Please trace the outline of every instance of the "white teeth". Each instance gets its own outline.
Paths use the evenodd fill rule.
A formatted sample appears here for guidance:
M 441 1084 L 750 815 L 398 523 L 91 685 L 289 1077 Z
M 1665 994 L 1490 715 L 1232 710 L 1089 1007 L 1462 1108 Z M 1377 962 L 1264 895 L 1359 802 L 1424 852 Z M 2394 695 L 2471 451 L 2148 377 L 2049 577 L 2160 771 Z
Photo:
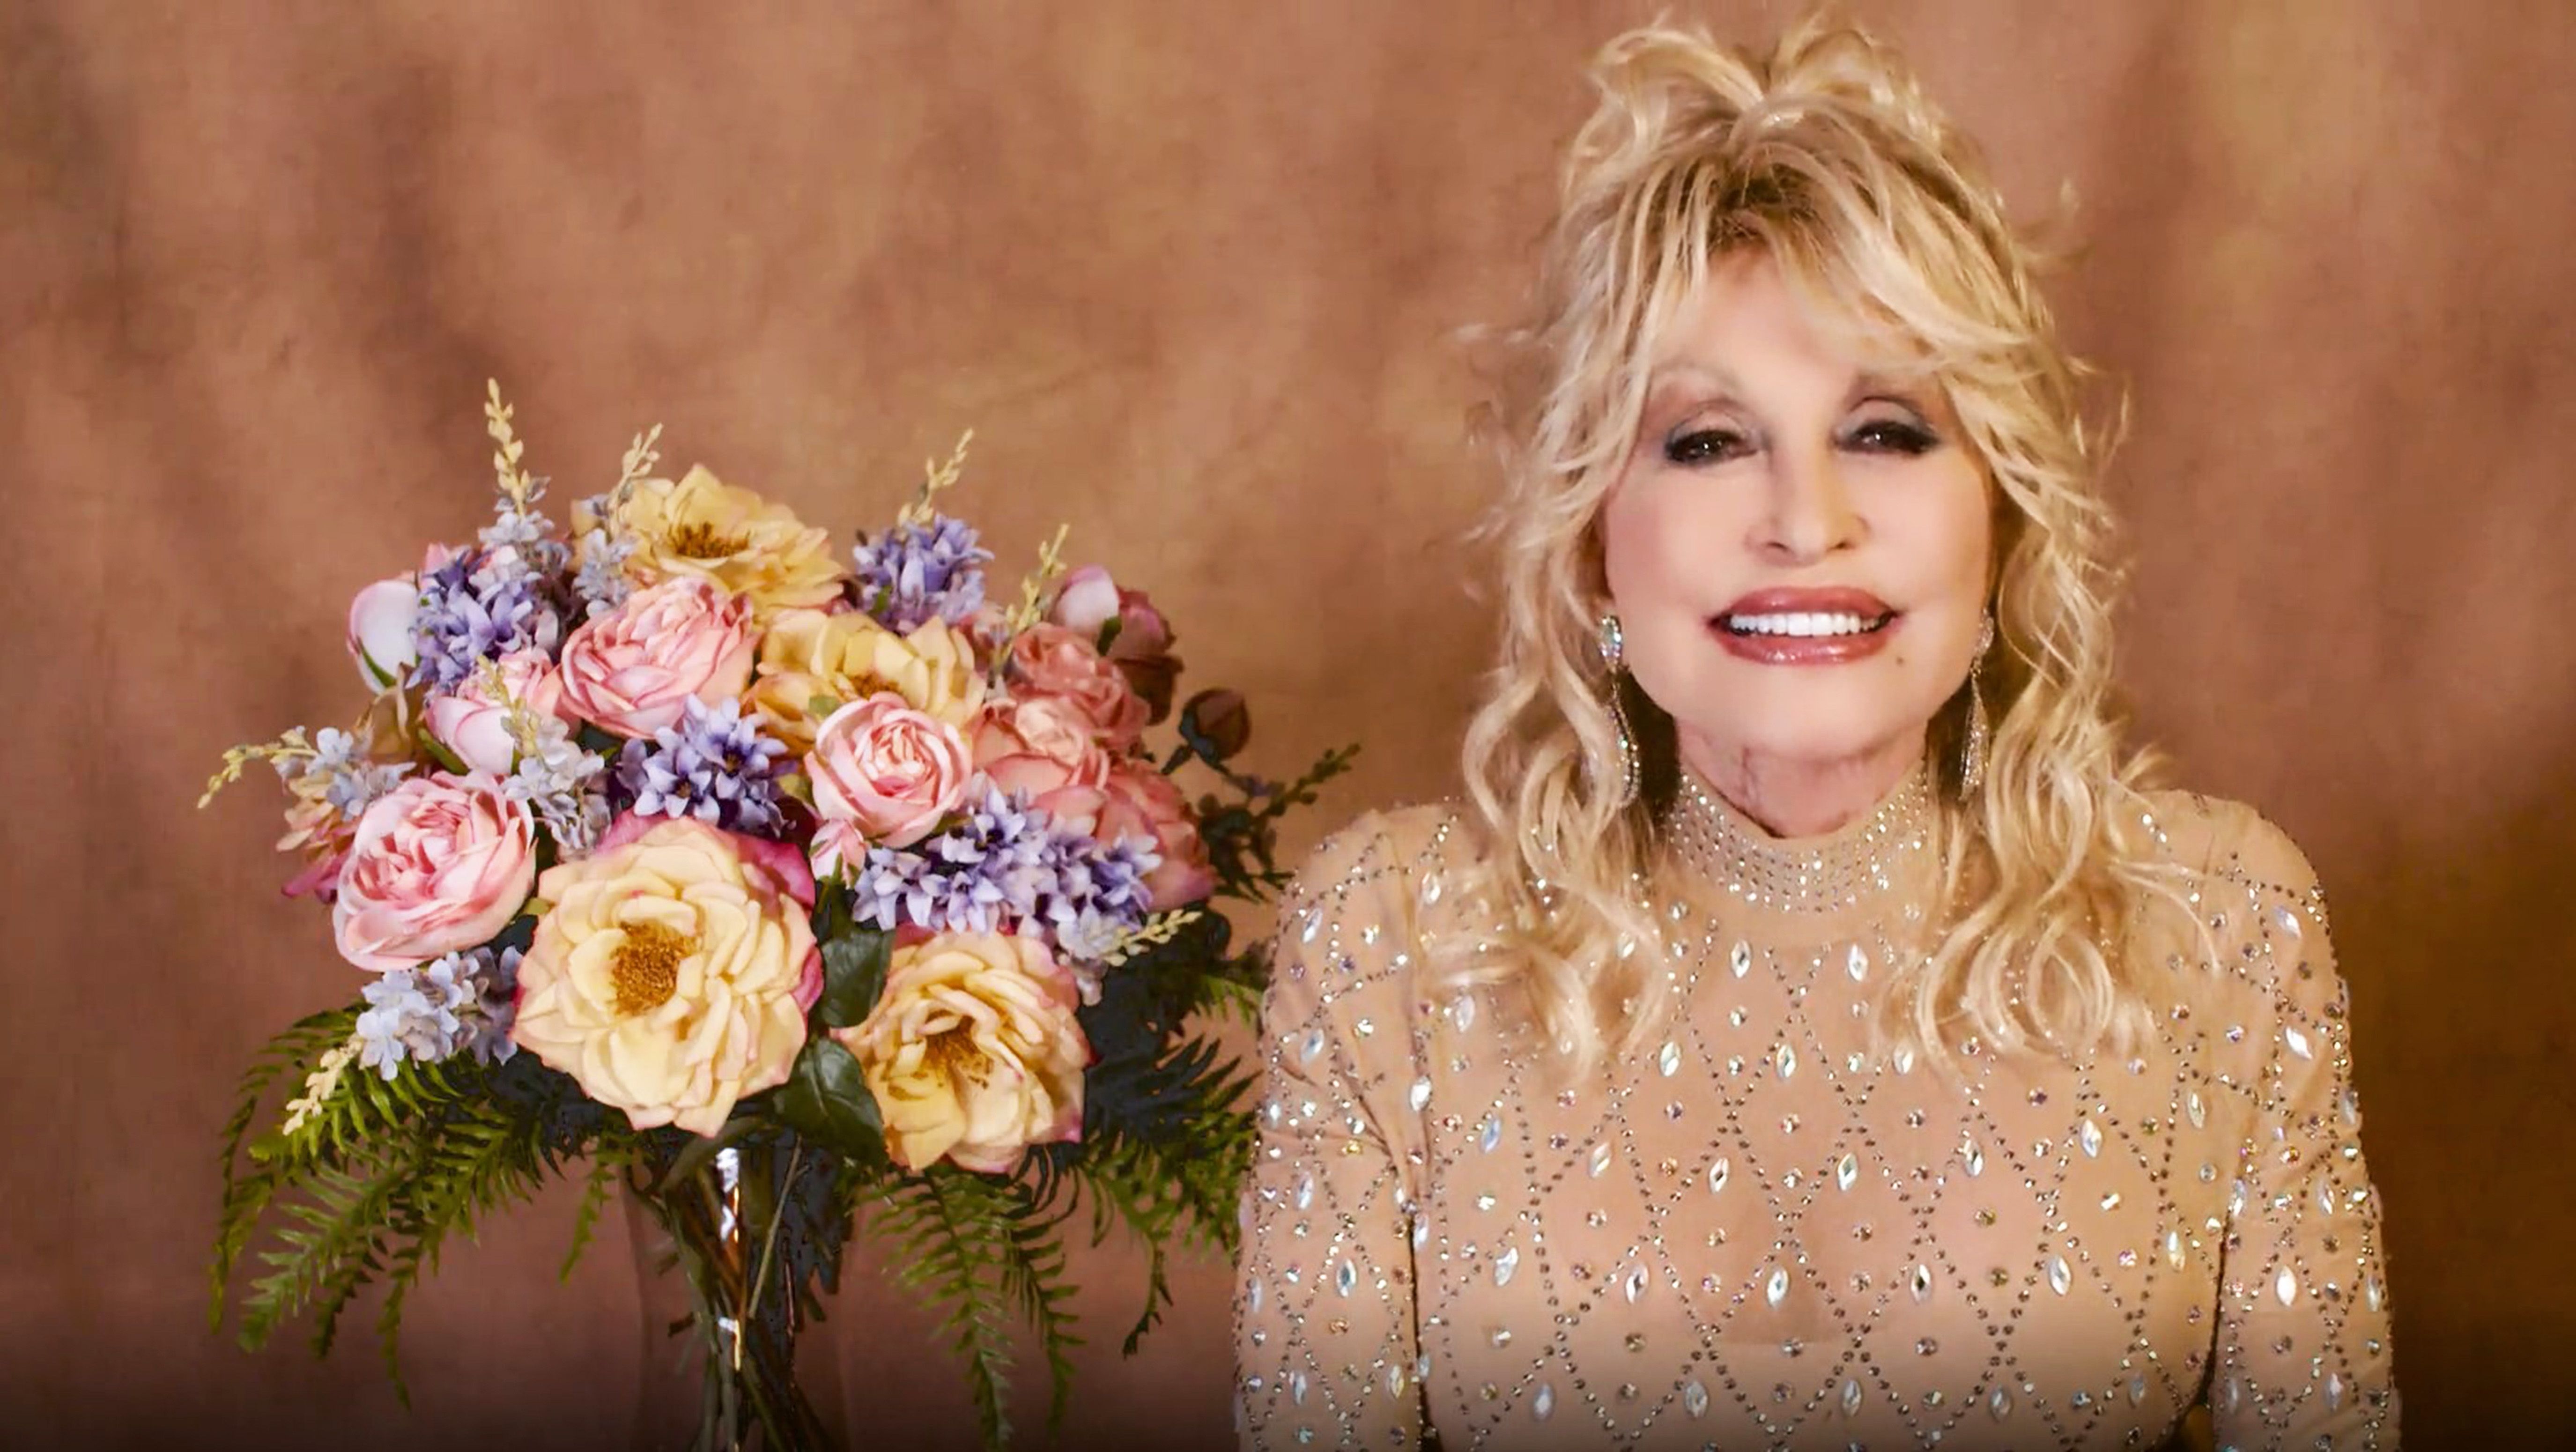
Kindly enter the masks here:
M 1801 637 L 1818 637 L 1862 634 L 1874 629 L 1879 622 L 1855 614 L 1799 612 L 1763 615 L 1730 615 L 1724 620 L 1728 628 L 1739 633 Z

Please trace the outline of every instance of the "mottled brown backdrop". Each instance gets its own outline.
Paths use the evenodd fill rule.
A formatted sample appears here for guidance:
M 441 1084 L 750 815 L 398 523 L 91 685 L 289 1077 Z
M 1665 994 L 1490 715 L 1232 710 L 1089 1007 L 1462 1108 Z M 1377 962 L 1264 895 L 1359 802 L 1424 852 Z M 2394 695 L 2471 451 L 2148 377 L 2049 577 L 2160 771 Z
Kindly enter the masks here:
M 514 395 L 534 466 L 571 495 L 601 487 L 637 427 L 840 530 L 881 519 L 960 429 L 979 431 L 964 504 L 1014 565 L 1052 523 L 1170 608 L 1196 673 L 1252 692 L 1267 764 L 1359 736 L 1369 751 L 1329 814 L 1443 791 L 1486 634 L 1456 539 L 1485 493 L 1454 331 L 1513 309 L 1589 48 L 1643 10 L 1627 3 L 626 3 L 0 2 L 0 576 L 8 1055 L 0 1073 L 0 1441 L 12 1446 L 624 1446 L 639 1364 L 635 1280 L 622 1224 L 559 1286 L 571 1199 L 559 1192 L 454 1251 L 411 1315 L 412 1412 L 394 1404 L 360 1323 L 327 1364 L 289 1346 L 248 1358 L 205 1329 L 202 1280 L 227 1086 L 266 1032 L 352 990 L 311 907 L 277 901 L 272 783 L 190 810 L 220 749 L 352 708 L 337 619 L 351 590 L 476 525 L 488 483 L 477 401 L 489 375 Z M 2075 184 L 2091 258 L 2059 294 L 2074 339 L 2134 386 L 2139 426 L 2117 476 L 2137 555 L 2124 676 L 2189 783 L 2257 801 L 2306 844 L 2335 897 L 2399 1300 L 2399 1363 L 2417 1446 L 2507 1445 L 2548 1410 L 2576 1321 L 2576 1202 L 2568 1192 L 2570 902 L 2576 899 L 2576 513 L 2569 484 L 2576 361 L 2576 24 L 2557 0 L 1863 4 L 1908 46 L 2028 208 Z M 1079 1445 L 1218 1446 L 1228 1438 L 1226 1270 L 1191 1265 L 1170 1322 L 1133 1361 L 1117 1356 L 1139 1261 L 1089 1254 Z M 836 1321 L 864 1447 L 966 1447 L 965 1401 L 922 1321 L 864 1265 Z M 1709 4 L 1722 31 L 1767 30 L 1777 7 Z

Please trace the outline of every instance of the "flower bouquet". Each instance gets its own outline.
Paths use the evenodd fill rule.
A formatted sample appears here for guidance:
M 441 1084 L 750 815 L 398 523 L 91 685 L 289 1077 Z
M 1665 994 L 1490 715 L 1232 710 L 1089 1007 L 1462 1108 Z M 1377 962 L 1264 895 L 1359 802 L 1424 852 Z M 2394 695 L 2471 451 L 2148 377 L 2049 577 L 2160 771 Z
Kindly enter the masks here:
M 1095 1242 L 1123 1224 L 1151 1247 L 1149 1281 L 1128 1350 L 1168 1305 L 1164 1256 L 1184 1243 L 1232 1249 L 1234 1196 L 1251 1140 L 1242 1069 L 1193 1026 L 1206 1014 L 1251 1016 L 1266 967 L 1257 948 L 1234 948 L 1213 898 L 1258 901 L 1279 886 L 1274 825 L 1350 762 L 1341 748 L 1288 784 L 1239 771 L 1248 718 L 1238 694 L 1205 690 L 1172 712 L 1179 665 L 1162 615 L 1100 569 L 1062 570 L 1060 529 L 1012 604 L 986 601 L 976 532 L 935 505 L 961 473 L 964 441 L 882 534 L 861 535 L 846 566 L 821 530 L 698 467 L 676 481 L 656 475 L 658 429 L 635 439 L 614 487 L 550 522 L 496 384 L 486 405 L 500 498 L 474 545 L 432 548 L 420 568 L 357 593 L 347 643 L 373 698 L 355 724 L 231 750 L 206 795 L 266 760 L 292 797 L 281 847 L 303 859 L 286 892 L 327 902 L 338 952 L 365 975 L 357 997 L 280 1033 L 254 1061 L 227 1127 L 212 1316 L 220 1328 L 245 1254 L 258 1246 L 238 1311 L 245 1346 L 309 1316 L 317 1355 L 361 1289 L 382 1282 L 378 1332 L 396 1388 L 403 1302 L 451 1235 L 564 1173 L 585 1178 L 566 1272 L 621 1185 L 661 1232 L 691 1311 L 671 1328 L 703 1377 L 697 1447 L 812 1448 L 830 1435 L 793 1376 L 797 1333 L 821 1314 L 853 1233 L 871 1235 L 899 1281 L 934 1298 L 965 1366 L 988 1446 L 1005 1443 L 1011 1322 L 1035 1324 L 1063 1411 L 1072 1335 L 1061 1228 L 1085 1208 Z M 252 1136 L 270 1090 L 296 1085 L 270 1132 Z M 1193 765 L 1215 784 L 1193 802 L 1175 776 Z

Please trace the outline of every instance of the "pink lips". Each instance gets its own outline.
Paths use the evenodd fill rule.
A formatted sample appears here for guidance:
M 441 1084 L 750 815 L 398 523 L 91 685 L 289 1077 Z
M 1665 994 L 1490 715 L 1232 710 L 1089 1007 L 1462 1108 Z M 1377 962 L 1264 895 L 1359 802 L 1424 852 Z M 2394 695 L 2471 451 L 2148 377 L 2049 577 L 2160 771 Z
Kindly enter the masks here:
M 1862 660 L 1882 650 L 1902 623 L 1902 615 L 1870 592 L 1850 587 L 1774 588 L 1749 593 L 1733 602 L 1708 622 L 1712 633 L 1730 654 L 1755 663 L 1781 665 L 1832 665 Z M 1847 614 L 1882 623 L 1861 633 L 1849 635 L 1801 636 L 1739 633 L 1726 625 L 1729 617 L 1789 614 Z

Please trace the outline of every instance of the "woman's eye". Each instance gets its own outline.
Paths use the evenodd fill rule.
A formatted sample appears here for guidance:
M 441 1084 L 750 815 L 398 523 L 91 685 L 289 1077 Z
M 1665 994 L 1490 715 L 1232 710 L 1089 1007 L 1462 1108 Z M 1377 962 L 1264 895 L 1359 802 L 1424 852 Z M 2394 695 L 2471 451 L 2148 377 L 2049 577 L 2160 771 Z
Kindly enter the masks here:
M 1938 446 L 1941 441 L 1926 428 L 1900 420 L 1878 420 L 1859 425 L 1850 436 L 1852 443 L 1869 451 L 1919 456 Z
M 1746 444 L 1744 436 L 1732 430 L 1712 428 L 1692 430 L 1674 435 L 1665 443 L 1665 455 L 1670 463 L 1687 466 L 1710 463 L 1732 457 L 1744 451 Z

